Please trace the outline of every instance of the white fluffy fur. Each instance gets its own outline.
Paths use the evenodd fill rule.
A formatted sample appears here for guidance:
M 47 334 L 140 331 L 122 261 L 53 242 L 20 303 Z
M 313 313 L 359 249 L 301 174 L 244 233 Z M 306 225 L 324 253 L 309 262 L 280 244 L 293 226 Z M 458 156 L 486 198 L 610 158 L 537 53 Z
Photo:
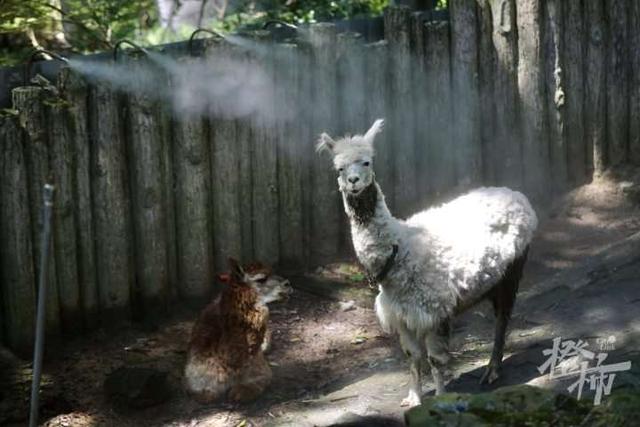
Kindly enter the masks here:
M 430 357 L 444 364 L 449 357 L 433 330 L 454 315 L 457 310 L 473 303 L 500 281 L 509 265 L 525 251 L 531 240 L 538 222 L 535 212 L 524 194 L 504 188 L 478 188 L 444 205 L 419 212 L 405 221 L 394 218 L 389 211 L 370 164 L 373 157 L 373 138 L 382 128 L 382 121 L 378 120 L 364 136 L 358 135 L 334 141 L 324 133 L 317 149 L 332 152 L 334 165 L 339 172 L 338 183 L 343 195 L 345 210 L 350 219 L 353 243 L 358 259 L 369 272 L 380 272 L 397 244 L 398 251 L 392 268 L 379 285 L 380 291 L 375 303 L 376 314 L 385 332 L 399 332 L 402 346 L 408 353 L 421 354 L 421 342 L 425 342 Z M 378 195 L 373 218 L 368 221 L 360 222 L 348 202 L 348 197 L 357 197 L 370 185 L 375 185 Z M 412 386 L 408 400 L 413 405 L 419 392 L 419 379 Z
M 483 295 L 501 279 L 508 265 L 523 252 L 531 240 L 537 225 L 536 214 L 523 194 L 505 188 L 479 188 L 444 205 L 423 211 L 404 221 L 393 218 L 381 201 L 370 226 L 352 226 L 353 241 L 359 258 L 367 268 L 379 269 L 389 255 L 389 248 L 394 242 L 399 245 L 397 260 L 376 300 L 376 312 L 383 328 L 390 332 L 399 330 L 398 324 L 403 322 L 410 331 L 427 331 L 453 314 L 460 301 L 474 301 Z

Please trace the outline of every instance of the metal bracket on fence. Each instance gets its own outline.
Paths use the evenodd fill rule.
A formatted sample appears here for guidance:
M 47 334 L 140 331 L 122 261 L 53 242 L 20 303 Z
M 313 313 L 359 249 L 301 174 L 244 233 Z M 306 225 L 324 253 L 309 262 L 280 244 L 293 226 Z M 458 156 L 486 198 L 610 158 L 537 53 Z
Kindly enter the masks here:
M 194 56 L 193 53 L 193 43 L 197 34 L 201 33 L 206 33 L 222 39 L 226 38 L 222 34 L 214 30 L 211 30 L 202 28 L 198 28 L 192 33 L 188 41 L 188 52 L 190 56 Z
M 148 55 L 148 51 L 137 44 L 127 39 L 121 39 L 114 45 L 113 52 L 113 61 L 117 63 L 118 57 L 118 53 L 120 49 L 121 46 L 126 44 L 134 48 L 135 51 L 138 52 L 145 54 L 143 55 Z
M 31 77 L 31 71 L 35 57 L 39 55 L 47 55 L 56 60 L 69 64 L 69 60 L 67 58 L 60 55 L 56 53 L 42 48 L 38 48 L 30 53 L 26 63 L 23 78 L 23 83 L 25 86 L 29 84 L 29 81 Z
M 46 302 L 48 263 L 51 231 L 51 220 L 54 197 L 54 186 L 48 183 L 44 185 L 43 196 L 43 228 L 41 236 L 41 252 L 38 289 L 37 310 L 33 367 L 29 422 L 29 427 L 36 427 L 38 422 L 39 394 L 45 338 Z

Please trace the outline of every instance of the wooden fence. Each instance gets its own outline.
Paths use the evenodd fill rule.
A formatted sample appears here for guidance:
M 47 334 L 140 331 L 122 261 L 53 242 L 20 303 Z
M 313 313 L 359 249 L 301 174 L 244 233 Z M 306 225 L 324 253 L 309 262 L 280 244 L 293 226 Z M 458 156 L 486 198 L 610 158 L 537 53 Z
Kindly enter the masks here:
M 314 154 L 314 140 L 319 133 L 364 132 L 375 118 L 386 117 L 387 127 L 377 142 L 376 175 L 393 210 L 399 216 L 478 184 L 507 185 L 523 191 L 538 204 L 591 178 L 593 172 L 628 161 L 640 162 L 640 4 L 633 0 L 582 1 L 578 0 L 450 0 L 450 21 L 425 21 L 425 15 L 405 7 L 389 8 L 384 16 L 385 40 L 367 44 L 355 34 L 338 33 L 332 24 L 312 25 L 298 43 L 286 43 L 255 51 L 222 42 L 211 42 L 204 54 L 213 57 L 231 56 L 263 65 L 273 82 L 272 110 L 288 112 L 268 122 L 257 116 L 226 116 L 213 109 L 200 115 L 182 116 L 146 92 L 123 93 L 104 81 L 91 80 L 64 68 L 53 87 L 29 86 L 13 90 L 13 109 L 0 117 L 0 340 L 22 354 L 31 348 L 34 333 L 35 279 L 38 275 L 41 187 L 50 178 L 56 186 L 46 325 L 50 339 L 120 322 L 158 319 L 180 300 L 204 304 L 212 291 L 215 272 L 224 269 L 226 256 L 278 264 L 284 268 L 307 269 L 343 256 L 350 250 L 348 231 L 330 162 Z

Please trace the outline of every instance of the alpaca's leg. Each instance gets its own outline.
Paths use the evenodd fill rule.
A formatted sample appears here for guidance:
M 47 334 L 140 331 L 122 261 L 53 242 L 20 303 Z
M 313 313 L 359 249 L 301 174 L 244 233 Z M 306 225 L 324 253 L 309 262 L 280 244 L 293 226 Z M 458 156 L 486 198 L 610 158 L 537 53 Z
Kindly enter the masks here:
M 507 328 L 515 301 L 517 292 L 528 250 L 528 247 L 524 253 L 511 264 L 507 270 L 503 279 L 496 287 L 492 297 L 494 312 L 496 319 L 494 340 L 494 344 L 490 361 L 483 375 L 479 382 L 491 384 L 499 378 L 502 362 Z
M 422 391 L 422 370 L 423 352 L 419 341 L 414 334 L 404 326 L 399 327 L 399 336 L 402 349 L 409 359 L 411 379 L 409 392 L 407 397 L 401 402 L 401 406 L 418 406 L 421 402 L 420 398 Z
M 445 374 L 450 357 L 448 349 L 450 330 L 449 322 L 445 321 L 433 332 L 428 333 L 425 339 L 428 354 L 428 358 L 435 387 L 435 394 L 439 395 L 445 392 Z
M 270 329 L 267 329 L 264 335 L 264 338 L 261 347 L 262 352 L 266 354 L 267 353 L 271 350 L 272 334 Z

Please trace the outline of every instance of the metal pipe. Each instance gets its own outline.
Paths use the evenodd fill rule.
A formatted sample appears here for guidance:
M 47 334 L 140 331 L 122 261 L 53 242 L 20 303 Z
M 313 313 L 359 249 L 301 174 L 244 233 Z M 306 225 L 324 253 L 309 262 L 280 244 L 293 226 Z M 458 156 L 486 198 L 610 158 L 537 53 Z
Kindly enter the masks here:
M 35 341 L 32 380 L 29 423 L 29 427 L 36 427 L 38 423 L 39 394 L 45 338 L 44 334 L 46 315 L 45 311 L 46 307 L 46 290 L 51 229 L 51 222 L 54 194 L 54 186 L 48 183 L 44 185 L 43 196 L 43 230 L 41 236 L 41 253 L 39 277 Z
M 137 51 L 143 53 L 144 55 L 148 55 L 148 51 L 135 43 L 127 39 L 120 39 L 115 45 L 113 49 L 113 61 L 117 63 L 118 57 L 118 52 L 120 48 L 123 44 L 127 44 L 132 47 Z
M 193 56 L 193 41 L 195 40 L 195 36 L 200 33 L 207 33 L 222 39 L 226 38 L 225 37 L 225 36 L 218 32 L 214 30 L 212 30 L 201 28 L 197 28 L 191 35 L 188 41 L 188 51 L 189 55 Z
M 60 55 L 56 53 L 42 48 L 39 48 L 34 50 L 30 53 L 26 63 L 25 71 L 23 77 L 23 83 L 25 86 L 29 84 L 29 80 L 31 76 L 31 71 L 34 60 L 36 56 L 41 54 L 48 55 L 54 59 L 66 63 L 64 64 L 69 64 L 69 60 L 67 58 Z

